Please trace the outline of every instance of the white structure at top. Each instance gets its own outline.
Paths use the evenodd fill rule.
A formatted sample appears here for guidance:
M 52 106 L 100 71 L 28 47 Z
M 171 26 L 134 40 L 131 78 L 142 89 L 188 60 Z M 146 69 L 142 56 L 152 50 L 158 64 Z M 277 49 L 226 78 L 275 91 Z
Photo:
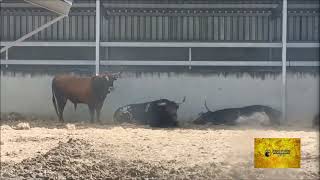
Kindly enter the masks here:
M 70 9 L 72 5 L 72 1 L 68 0 L 24 0 L 27 2 L 34 5 L 39 6 L 41 7 L 49 10 L 59 14 L 62 15 L 66 15 L 66 17 L 69 13 Z
M 7 54 L 8 49 L 25 40 L 37 33 L 48 27 L 62 19 L 67 16 L 68 16 L 70 9 L 72 6 L 72 2 L 68 0 L 24 0 L 27 2 L 34 5 L 39 6 L 43 8 L 47 9 L 56 13 L 60 14 L 60 16 L 52 20 L 30 32 L 13 42 L 6 46 L 1 49 L 0 53 L 6 52 Z

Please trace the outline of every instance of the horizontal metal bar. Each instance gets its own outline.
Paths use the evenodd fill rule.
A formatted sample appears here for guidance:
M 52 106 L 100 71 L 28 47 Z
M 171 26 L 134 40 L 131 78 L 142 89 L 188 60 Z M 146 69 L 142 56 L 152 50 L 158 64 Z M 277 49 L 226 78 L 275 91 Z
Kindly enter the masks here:
M 56 16 L 56 13 L 50 11 L 46 11 L 40 10 L 39 11 L 32 9 L 29 10 L 19 11 L 4 10 L 0 12 L 0 15 L 3 16 Z M 82 16 L 95 15 L 95 11 L 93 10 L 87 11 L 84 10 L 80 11 L 73 11 L 69 12 L 69 17 L 72 16 Z
M 24 41 L 26 42 L 21 42 L 15 45 L 16 46 L 33 46 L 50 47 L 95 47 L 95 42 L 91 41 L 93 42 L 50 42 L 32 41 Z M 11 43 L 13 41 L 4 41 L 6 42 L 1 42 L 1 45 L 5 46 Z
M 227 8 L 247 8 L 245 9 L 252 8 L 274 8 L 278 7 L 278 4 L 140 4 L 136 3 L 132 4 L 126 3 L 128 4 L 110 3 L 105 3 L 103 4 L 105 8 L 171 8 L 180 9 L 182 8 L 187 9 L 191 9 L 202 8 L 209 9 L 216 8 L 214 9 Z
M 115 60 L 109 60 L 107 61 L 101 61 L 101 65 L 117 65 L 138 66 L 281 66 L 281 62 L 279 61 L 190 61 L 192 62 L 186 61 L 145 61 Z
M 133 4 L 107 3 L 103 3 L 104 6 L 108 8 L 180 8 L 178 9 L 185 8 L 193 8 L 191 9 L 200 8 L 253 8 L 277 8 L 279 4 L 137 4 Z M 34 6 L 24 3 L 1 3 L 1 7 L 6 8 L 33 8 Z M 289 3 L 288 8 L 297 9 L 297 8 L 302 9 L 317 9 L 319 8 L 319 4 L 290 4 Z M 71 6 L 74 8 L 93 8 L 95 7 L 95 3 L 75 3 Z
M 196 9 L 192 10 L 178 9 L 173 10 L 167 9 L 146 9 L 135 9 L 111 9 L 108 13 L 103 15 L 110 16 L 167 16 L 171 17 L 188 16 L 188 17 L 195 16 L 207 17 L 216 16 L 226 16 L 230 17 L 239 16 L 268 17 L 266 16 L 274 15 L 270 9 L 262 10 L 257 9 L 243 10 L 228 9 L 218 10 L 212 9 L 208 10 Z M 56 14 L 50 11 L 37 11 L 33 10 L 32 12 L 24 11 L 19 11 L 5 10 L 0 12 L 0 15 L 5 16 L 51 16 Z M 319 12 L 315 10 L 309 10 L 305 11 L 305 10 L 301 11 L 300 9 L 296 10 L 297 9 L 293 9 L 288 11 L 288 16 L 292 17 L 293 16 L 301 16 L 305 17 L 314 16 L 319 16 Z M 76 9 L 76 10 L 69 12 L 69 16 L 84 16 L 95 15 L 95 9 Z
M 188 62 L 186 61 L 161 61 L 143 60 L 142 61 L 136 60 L 138 61 L 134 60 L 109 60 L 105 61 L 101 60 L 100 63 L 102 65 L 115 65 L 115 66 L 119 65 L 136 66 L 186 66 Z
M 100 65 L 123 66 L 191 66 L 248 66 L 276 66 L 280 67 L 283 63 L 280 61 L 190 61 L 192 62 L 186 61 L 159 61 L 145 60 L 141 61 L 131 60 L 104 60 L 100 61 Z M 12 65 L 95 65 L 95 60 L 1 60 L 0 64 L 7 65 L 5 64 Z M 315 67 L 320 66 L 320 61 L 287 61 L 287 66 L 304 66 Z
M 301 66 L 306 67 L 314 67 L 318 66 L 319 68 L 320 64 L 320 61 L 289 61 L 289 66 L 297 67 Z
M 120 65 L 127 66 L 191 66 L 243 66 L 276 66 L 281 67 L 283 62 L 279 61 L 190 61 L 192 62 L 186 61 L 143 61 L 121 60 L 111 60 L 105 61 L 100 61 L 101 66 L 102 65 L 107 65 L 116 66 Z M 286 66 L 319 66 L 319 62 L 315 61 L 288 61 Z
M 318 48 L 320 47 L 320 43 L 287 43 L 287 47 L 290 48 Z
M 1 7 L 6 8 L 37 8 L 36 6 L 26 3 L 19 3 L 15 2 L 17 3 L 0 3 L 1 5 Z M 95 7 L 95 2 L 93 3 L 73 3 L 72 6 L 73 8 L 77 7 L 84 8 L 91 8 Z
M 190 64 L 193 66 L 281 66 L 281 62 L 279 61 L 194 61 Z
M 281 43 L 251 43 L 245 42 L 241 43 L 237 42 L 230 42 L 226 43 L 222 42 L 207 42 L 209 43 L 203 42 L 101 42 L 101 46 L 104 47 L 254 47 L 258 48 L 265 47 L 281 47 Z
M 251 8 L 274 8 L 278 7 L 278 4 L 144 4 L 135 3 L 130 4 L 128 3 L 124 4 L 118 3 L 103 3 L 104 8 L 180 8 L 178 9 L 185 8 L 191 9 L 200 8 Z M 36 7 L 31 5 L 23 3 L 1 3 L 1 6 L 5 8 L 29 8 Z M 74 2 L 73 7 L 80 8 L 91 8 L 95 7 L 95 3 L 75 3 Z
M 320 5 L 319 3 L 311 4 L 312 3 L 308 4 L 304 3 L 306 4 L 290 4 L 286 5 L 288 6 L 288 9 L 319 9 Z
M 209 43 L 203 42 L 100 42 L 101 47 L 260 47 L 258 48 L 269 47 L 280 48 L 282 43 L 258 43 L 252 42 L 254 43 L 242 42 L 244 43 L 238 42 L 231 42 L 225 43 L 221 42 L 207 42 Z M 31 46 L 52 47 L 95 47 L 95 42 L 53 42 L 29 41 L 21 42 L 14 46 Z M 287 43 L 288 48 L 320 48 L 320 43 L 306 43 Z M 11 43 L 13 41 L 4 41 L 6 42 L 1 42 L 1 46 L 5 46 Z
M 0 64 L 17 65 L 94 65 L 95 63 L 95 61 L 87 60 L 1 60 L 0 62 L 1 62 Z
M 178 17 L 184 16 L 193 17 L 199 17 L 199 16 L 203 17 L 222 16 L 234 17 L 237 16 L 248 16 L 255 17 L 257 16 L 262 17 L 266 17 L 272 15 L 271 11 L 259 12 L 255 11 L 255 12 L 248 13 L 244 12 L 239 12 L 215 11 L 217 12 L 212 11 L 208 12 L 200 10 L 200 11 L 195 12 L 192 10 L 189 12 L 181 10 L 178 11 L 173 13 L 169 11 L 167 11 L 161 12 L 161 10 L 157 12 L 157 10 L 152 10 L 144 12 L 143 8 L 138 10 L 139 11 L 131 11 L 125 12 L 126 10 L 111 12 L 110 12 L 106 15 L 111 16 L 159 16 Z

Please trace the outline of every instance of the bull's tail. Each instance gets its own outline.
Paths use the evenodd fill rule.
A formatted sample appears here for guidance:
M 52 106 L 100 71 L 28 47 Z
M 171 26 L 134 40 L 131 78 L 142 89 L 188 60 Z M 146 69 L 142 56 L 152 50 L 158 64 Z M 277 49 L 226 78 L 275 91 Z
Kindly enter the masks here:
M 54 83 L 54 80 L 52 83 L 52 100 L 55 110 L 56 113 L 59 119 L 60 116 L 59 111 L 58 112 L 59 104 L 57 103 L 56 94 L 56 87 Z
M 77 103 L 74 103 L 74 108 L 76 112 L 77 107 Z

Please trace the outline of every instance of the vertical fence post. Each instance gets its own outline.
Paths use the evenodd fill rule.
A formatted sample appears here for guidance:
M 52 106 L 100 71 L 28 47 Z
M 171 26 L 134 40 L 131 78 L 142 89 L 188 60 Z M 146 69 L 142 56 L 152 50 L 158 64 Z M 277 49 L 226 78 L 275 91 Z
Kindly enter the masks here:
M 191 68 L 192 56 L 192 50 L 190 46 L 189 48 L 189 70 L 191 70 L 192 66 Z
M 268 39 L 269 37 L 269 42 L 272 43 L 273 41 L 273 34 L 274 36 L 273 27 L 273 23 L 274 21 L 272 17 L 269 17 L 268 20 L 269 25 L 268 32 L 269 30 L 269 35 Z M 270 46 L 268 49 L 269 52 L 268 57 L 269 62 L 270 61 L 272 61 L 273 57 L 272 58 L 273 52 L 273 50 Z
M 283 122 L 286 122 L 287 120 L 287 99 L 287 95 L 286 90 L 287 92 L 286 75 L 286 68 L 287 62 L 286 64 L 287 56 L 287 0 L 283 0 L 282 17 L 282 118 Z
M 95 46 L 96 50 L 95 55 L 96 55 L 95 58 L 95 69 L 96 75 L 99 75 L 100 67 L 100 0 L 96 0 L 96 42 Z
M 9 58 L 8 55 L 8 53 L 9 49 L 7 49 L 5 55 L 6 60 L 7 62 Z M 8 62 L 6 64 L 6 68 L 8 68 Z

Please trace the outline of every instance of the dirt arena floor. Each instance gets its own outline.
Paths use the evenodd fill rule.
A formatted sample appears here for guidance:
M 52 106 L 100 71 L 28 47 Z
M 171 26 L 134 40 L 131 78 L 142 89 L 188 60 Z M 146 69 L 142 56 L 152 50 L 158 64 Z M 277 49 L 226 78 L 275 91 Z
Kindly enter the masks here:
M 34 120 L 26 121 L 31 125 L 23 130 L 17 130 L 18 121 L 7 121 L 1 120 L 1 172 L 0 179 L 113 179 L 130 179 L 134 178 L 165 179 L 273 179 L 281 180 L 304 179 L 319 179 L 319 133 L 317 129 L 297 129 L 286 127 L 276 128 L 254 127 L 197 126 L 169 129 L 152 129 L 146 126 L 124 125 L 94 125 L 85 123 L 63 124 L 59 123 L 54 120 Z M 301 168 L 293 169 L 254 169 L 253 164 L 253 145 L 255 137 L 294 137 L 301 138 L 302 145 L 301 149 L 302 153 Z

